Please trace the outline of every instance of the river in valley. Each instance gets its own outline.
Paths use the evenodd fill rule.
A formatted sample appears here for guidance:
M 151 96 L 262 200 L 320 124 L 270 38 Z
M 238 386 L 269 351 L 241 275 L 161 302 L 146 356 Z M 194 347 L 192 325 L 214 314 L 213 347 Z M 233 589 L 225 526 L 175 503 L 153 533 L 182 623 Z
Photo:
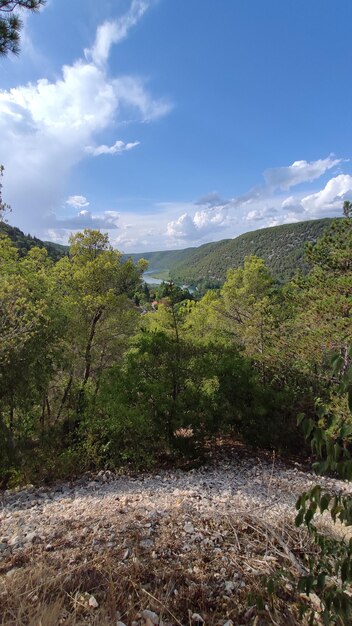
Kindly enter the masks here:
M 153 276 L 154 272 L 156 274 L 164 271 L 166 270 L 148 270 L 143 273 L 143 280 L 149 285 L 159 285 L 163 283 L 164 282 L 168 282 L 168 278 L 163 280 Z M 183 288 L 187 288 L 190 293 L 194 293 L 194 289 L 190 286 L 177 283 L 176 283 L 179 287 Z

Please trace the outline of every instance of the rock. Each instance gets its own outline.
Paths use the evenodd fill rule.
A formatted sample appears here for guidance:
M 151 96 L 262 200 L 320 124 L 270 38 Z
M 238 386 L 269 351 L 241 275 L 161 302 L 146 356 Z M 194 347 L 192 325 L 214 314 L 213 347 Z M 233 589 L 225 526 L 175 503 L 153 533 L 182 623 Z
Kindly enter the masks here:
M 128 559 L 131 553 L 130 549 L 128 548 L 127 548 L 124 553 L 122 557 L 123 562 L 124 561 Z
M 144 539 L 139 542 L 139 546 L 144 549 L 150 549 L 154 545 L 152 540 L 150 539 Z
M 155 612 L 148 610 L 144 610 L 142 613 L 142 618 L 148 622 L 152 623 L 150 624 L 158 625 L 159 623 L 159 617 Z
M 32 543 L 32 544 L 37 542 L 40 541 L 41 538 L 40 537 L 36 531 L 32 531 L 34 532 L 30 532 L 27 534 L 25 539 L 26 543 Z
M 246 612 L 244 616 L 245 621 L 247 621 L 253 617 L 256 613 L 256 608 L 255 606 L 251 606 Z
M 183 528 L 184 528 L 184 531 L 189 534 L 193 534 L 194 532 L 194 527 L 192 523 L 190 522 L 186 522 Z
M 226 593 L 230 593 L 234 590 L 235 586 L 235 583 L 232 581 L 226 581 L 225 583 L 225 587 Z
M 89 607 L 96 609 L 94 608 L 98 608 L 99 604 L 96 599 L 92 594 L 89 598 L 89 599 L 88 603 Z
M 191 617 L 191 621 L 200 624 L 204 624 L 204 620 L 201 615 L 200 615 L 197 613 L 193 613 Z
M 117 621 L 116 624 L 116 626 L 127 626 L 121 621 Z
M 234 622 L 230 619 L 226 621 L 223 626 L 234 626 L 233 623 Z
M 23 540 L 21 536 L 19 535 L 15 535 L 13 538 L 12 536 L 9 542 L 8 542 L 10 546 L 17 546 L 21 544 Z

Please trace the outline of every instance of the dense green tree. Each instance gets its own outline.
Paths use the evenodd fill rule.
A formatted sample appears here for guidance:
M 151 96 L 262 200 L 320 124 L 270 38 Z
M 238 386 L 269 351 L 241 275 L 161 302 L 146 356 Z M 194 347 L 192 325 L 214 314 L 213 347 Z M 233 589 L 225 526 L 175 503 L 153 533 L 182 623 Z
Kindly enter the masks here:
M 290 351 L 300 363 L 300 367 L 315 373 L 326 382 L 331 381 L 333 377 L 326 366 L 326 355 L 338 351 L 344 359 L 345 368 L 348 364 L 348 347 L 352 341 L 352 220 L 342 218 L 334 222 L 329 230 L 320 238 L 315 245 L 307 245 L 307 255 L 312 266 L 311 272 L 305 277 L 299 277 L 295 282 L 291 291 L 291 297 L 295 312 L 294 319 L 290 327 L 291 345 Z
M 106 373 L 97 404 L 97 418 L 95 429 L 104 446 L 113 441 L 109 447 L 110 463 L 122 456 L 131 460 L 146 456 L 150 459 L 161 454 L 199 453 L 204 440 L 212 436 L 238 429 L 248 412 L 254 386 L 249 364 L 233 346 L 224 347 L 208 341 L 186 340 L 179 335 L 177 339 L 170 328 L 162 329 L 160 321 L 159 329 L 145 330 L 138 334 L 121 367 L 114 366 Z
M 169 300 L 174 304 L 181 302 L 185 300 L 192 300 L 193 296 L 192 295 L 187 288 L 182 288 L 177 285 L 172 281 L 164 281 L 156 290 L 155 294 L 157 300 L 161 300 L 165 298 Z
M 44 300 L 36 298 L 31 282 L 25 272 L 23 265 L 19 262 L 16 249 L 7 237 L 0 236 L 0 308 L 1 312 L 0 323 L 1 344 L 0 349 L 0 364 L 6 363 L 10 357 L 24 350 L 27 341 L 35 336 L 45 316 L 46 305 Z
M 79 414 L 83 410 L 85 390 L 93 376 L 95 387 L 99 385 L 100 376 L 111 355 L 129 334 L 136 314 L 131 299 L 136 289 L 141 283 L 141 275 L 146 266 L 141 260 L 136 266 L 130 261 L 122 262 L 121 254 L 110 247 L 107 236 L 97 231 L 86 230 L 72 236 L 70 240 L 70 256 L 62 259 L 55 265 L 54 272 L 59 294 L 62 300 L 68 325 L 65 339 L 67 352 L 70 356 L 68 380 L 60 404 L 60 415 L 63 408 L 62 404 L 68 399 L 68 390 L 78 384 L 77 410 Z
M 224 321 L 234 335 L 235 340 L 242 344 L 247 354 L 255 360 L 260 368 L 264 381 L 265 375 L 265 362 L 269 351 L 274 339 L 278 313 L 276 305 L 276 295 L 273 279 L 263 260 L 256 257 L 245 257 L 243 268 L 228 271 L 227 279 L 221 291 L 221 306 L 219 310 Z
M 51 263 L 45 250 L 33 249 L 25 259 L 19 257 L 16 249 L 4 235 L 0 241 L 0 302 L 1 316 L 0 333 L 1 337 L 0 360 L 0 428 L 3 444 L 8 456 L 7 470 L 13 470 L 21 464 L 21 458 L 30 438 L 35 437 L 43 430 L 43 406 L 48 406 L 47 387 L 53 368 L 53 352 L 56 340 L 56 310 L 52 305 L 50 279 Z
M 102 375 L 106 368 L 120 361 L 130 336 L 135 331 L 138 315 L 132 300 L 133 293 L 141 284 L 140 277 L 146 265 L 142 261 L 136 266 L 131 262 L 122 263 L 120 253 L 111 249 L 107 237 L 96 231 L 87 230 L 72 237 L 70 255 L 53 264 L 45 249 L 33 248 L 24 256 L 20 257 L 17 250 L 6 236 L 2 236 L 0 242 L 0 308 L 1 312 L 0 331 L 0 412 L 3 436 L 7 431 L 13 446 L 26 463 L 30 460 L 29 450 L 35 446 L 38 470 L 50 460 L 44 460 L 37 451 L 49 451 L 53 445 L 59 455 L 71 446 L 73 435 L 88 408 L 93 411 Z

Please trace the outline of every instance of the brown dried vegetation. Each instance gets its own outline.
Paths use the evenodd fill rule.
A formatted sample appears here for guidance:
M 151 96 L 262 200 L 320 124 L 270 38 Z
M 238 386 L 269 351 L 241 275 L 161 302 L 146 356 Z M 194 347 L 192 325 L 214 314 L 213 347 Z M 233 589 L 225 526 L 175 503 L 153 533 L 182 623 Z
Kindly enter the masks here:
M 280 568 L 288 570 L 293 579 L 298 577 L 302 556 L 312 549 L 306 536 L 287 521 L 279 528 L 264 522 L 260 512 L 225 516 L 220 519 L 208 518 L 188 519 L 196 527 L 196 537 L 188 544 L 184 544 L 184 533 L 180 533 L 177 511 L 173 511 L 157 525 L 152 548 L 141 548 L 142 535 L 139 521 L 128 520 L 117 545 L 97 552 L 87 544 L 70 546 L 63 537 L 58 537 L 56 543 L 46 547 L 38 545 L 16 557 L 8 557 L 0 569 L 0 623 L 4 626 L 45 626 L 93 624 L 114 625 L 120 620 L 127 624 L 136 621 L 143 623 L 141 612 L 146 608 L 156 612 L 163 624 L 192 624 L 192 614 L 199 614 L 207 624 L 224 624 L 228 619 L 236 624 L 303 624 L 298 605 L 308 601 L 296 596 L 289 582 L 276 589 L 275 601 L 266 590 L 265 577 L 274 575 Z M 89 607 L 89 598 L 92 594 L 100 605 L 95 609 Z M 263 605 L 260 610 L 255 603 L 257 598 L 262 598 Z

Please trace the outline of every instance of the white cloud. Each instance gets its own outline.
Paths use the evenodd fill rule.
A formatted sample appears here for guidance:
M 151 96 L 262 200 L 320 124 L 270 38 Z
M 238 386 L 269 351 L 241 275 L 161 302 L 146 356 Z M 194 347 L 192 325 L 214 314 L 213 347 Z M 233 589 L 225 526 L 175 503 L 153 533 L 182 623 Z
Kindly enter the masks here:
M 319 192 L 305 196 L 302 200 L 302 205 L 305 211 L 310 214 L 315 215 L 318 213 L 329 211 L 342 211 L 342 205 L 344 200 L 352 197 L 352 176 L 342 174 L 329 180 L 325 187 Z
M 146 0 L 133 0 L 128 12 L 116 21 L 107 21 L 98 28 L 95 42 L 92 48 L 85 50 L 85 55 L 88 60 L 92 60 L 95 65 L 104 65 L 109 57 L 111 46 L 120 42 L 127 37 L 129 30 L 138 23 L 148 8 L 151 3 Z
M 119 214 L 105 212 L 103 216 L 93 215 L 93 218 L 104 218 L 104 225 L 110 232 L 110 237 L 114 246 L 125 252 L 147 251 L 178 248 L 236 236 L 248 230 L 311 219 L 314 217 L 341 214 L 343 200 L 348 197 L 352 198 L 352 176 L 345 174 L 333 177 L 319 192 L 316 188 L 310 193 L 300 191 L 287 196 L 279 192 L 268 194 L 266 190 L 262 195 L 258 192 L 255 198 L 249 203 L 238 198 L 224 199 L 214 192 L 192 202 L 161 202 L 154 204 L 145 205 L 143 212 L 134 212 L 125 210 Z M 82 227 L 89 225 L 88 217 L 74 216 L 74 225 L 71 217 L 65 226 L 73 228 L 78 225 Z M 56 237 L 65 232 L 67 237 L 68 230 L 60 230 L 56 221 Z M 118 228 L 112 229 L 108 219 L 112 219 Z M 98 226 L 96 220 L 91 227 Z
M 145 86 L 145 81 L 129 76 L 123 76 L 114 80 L 112 84 L 117 95 L 120 104 L 132 108 L 134 107 L 137 112 L 141 117 L 141 121 L 152 121 L 169 113 L 171 106 L 169 102 L 162 99 L 156 100 L 150 95 Z
M 193 204 L 197 206 L 215 207 L 220 205 L 224 206 L 224 205 L 228 204 L 229 200 L 225 200 L 216 192 L 212 192 L 203 196 Z
M 248 212 L 245 219 L 249 222 L 256 221 L 260 221 L 267 218 L 271 218 L 275 216 L 278 210 L 273 207 L 263 207 L 258 209 L 254 209 Z
M 294 196 L 290 196 L 283 201 L 281 207 L 285 212 L 285 210 L 289 211 L 294 214 L 300 214 L 304 212 L 304 208 L 300 199 Z
M 69 196 L 67 200 L 66 199 L 66 204 L 75 208 L 82 208 L 88 206 L 89 206 L 89 202 L 85 196 L 77 195 L 72 195 L 74 196 Z
M 288 197 L 282 202 L 281 207 L 282 211 L 281 216 L 281 221 L 294 221 L 307 219 L 311 219 L 328 215 L 342 215 L 343 200 L 352 198 L 352 176 L 344 173 L 330 179 L 320 191 L 306 195 L 292 196 Z
M 193 218 L 194 223 L 197 229 L 203 234 L 204 234 L 219 227 L 223 227 L 227 221 L 227 211 L 225 207 L 219 206 L 221 207 L 212 207 L 212 210 L 205 209 L 196 212 Z
M 13 220 L 26 229 L 34 227 L 39 235 L 44 214 L 55 212 L 62 203 L 62 196 L 66 181 L 72 169 L 83 159 L 93 155 L 122 152 L 131 149 L 137 142 L 123 142 L 119 140 L 112 146 L 95 146 L 100 133 L 109 131 L 115 125 L 131 118 L 141 121 L 154 120 L 170 111 L 170 104 L 163 100 L 156 99 L 148 92 L 143 80 L 133 76 L 109 77 L 107 68 L 108 54 L 112 44 L 127 36 L 129 29 L 136 24 L 148 7 L 149 2 L 134 0 L 129 11 L 119 20 L 111 24 L 111 28 L 98 28 L 96 39 L 90 51 L 86 49 L 86 57 L 62 68 L 62 74 L 54 81 L 43 78 L 34 83 L 0 91 L 0 162 L 6 167 L 6 198 L 13 208 Z M 89 156 L 86 146 L 93 146 Z M 19 185 L 19 171 L 21 176 Z
M 215 192 L 204 196 L 185 211 L 168 222 L 166 232 L 169 243 L 173 243 L 178 246 L 184 242 L 195 244 L 216 239 L 232 237 L 246 230 L 245 223 L 250 229 L 306 220 L 325 215 L 341 214 L 343 200 L 352 196 L 352 176 L 341 174 L 330 179 L 322 190 L 311 194 L 301 192 L 292 194 L 286 198 L 282 196 L 282 190 L 297 186 L 303 182 L 312 182 L 343 161 L 337 158 L 329 157 L 312 162 L 296 161 L 291 166 L 268 170 L 265 174 L 268 184 L 250 189 L 247 193 L 229 200 L 224 200 Z
M 45 217 L 45 225 L 52 233 L 56 233 L 56 237 L 60 236 L 63 239 L 67 240 L 68 234 L 66 231 L 77 230 L 88 228 L 110 230 L 114 230 L 118 228 L 119 213 L 112 211 L 106 211 L 100 214 L 95 215 L 90 210 L 82 209 L 77 215 L 60 219 L 54 214 L 50 214 Z
M 222 200 L 216 193 L 205 196 L 193 204 L 197 206 L 203 207 L 197 210 L 192 217 L 187 211 L 175 220 L 170 221 L 167 225 L 166 233 L 168 237 L 176 241 L 183 240 L 192 240 L 196 242 L 200 242 L 211 233 L 215 233 L 219 230 L 225 228 L 228 222 L 228 209 L 229 201 Z M 222 204 L 216 204 L 218 200 Z
M 125 143 L 121 140 L 117 140 L 114 144 L 110 146 L 106 145 L 102 145 L 94 147 L 90 146 L 86 147 L 86 152 L 94 156 L 99 156 L 105 154 L 112 155 L 121 153 L 132 149 L 140 144 L 138 141 L 134 142 Z
M 332 154 L 330 156 L 324 159 L 308 162 L 304 160 L 295 161 L 289 166 L 270 169 L 264 172 L 264 177 L 268 186 L 277 189 L 287 190 L 296 185 L 307 182 L 311 182 L 322 176 L 325 172 L 341 163 L 341 159 L 336 159 Z
M 167 236 L 174 239 L 192 239 L 196 238 L 197 232 L 196 226 L 192 217 L 187 213 L 183 213 L 177 220 L 171 221 L 167 224 Z

